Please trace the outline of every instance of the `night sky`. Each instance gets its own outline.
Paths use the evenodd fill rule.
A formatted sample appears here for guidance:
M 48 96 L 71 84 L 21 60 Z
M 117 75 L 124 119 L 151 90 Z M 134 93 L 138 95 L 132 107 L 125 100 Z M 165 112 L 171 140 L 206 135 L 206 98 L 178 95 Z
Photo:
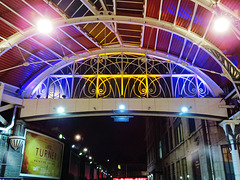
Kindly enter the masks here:
M 94 158 L 97 163 L 105 163 L 109 159 L 111 163 L 117 162 L 128 163 L 146 163 L 146 141 L 144 140 L 145 136 L 145 119 L 142 117 L 137 117 L 131 118 L 129 122 L 125 123 L 114 122 L 114 120 L 110 117 L 86 117 L 82 118 L 74 118 L 43 121 L 39 121 L 34 123 L 29 123 L 29 129 L 32 126 L 39 129 L 51 130 L 52 134 L 56 134 L 61 133 L 70 141 L 74 140 L 74 135 L 78 133 L 85 137 L 81 143 L 82 147 L 89 147 L 90 153 Z

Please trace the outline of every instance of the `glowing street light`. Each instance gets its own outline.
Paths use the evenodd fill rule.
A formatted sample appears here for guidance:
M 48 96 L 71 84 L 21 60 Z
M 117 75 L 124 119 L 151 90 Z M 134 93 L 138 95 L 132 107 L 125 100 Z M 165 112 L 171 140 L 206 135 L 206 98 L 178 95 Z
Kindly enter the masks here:
M 57 111 L 59 114 L 63 114 L 65 111 L 66 110 L 62 107 L 59 107 L 58 106 Z
M 127 108 L 126 107 L 124 104 L 120 104 L 119 106 L 119 110 L 122 111 L 123 111 Z
M 37 28 L 40 33 L 48 34 L 48 33 L 52 32 L 53 28 L 51 21 L 47 19 L 40 19 L 37 23 Z
M 230 25 L 231 24 L 229 19 L 223 16 L 221 16 L 217 18 L 214 22 L 214 27 L 215 31 L 221 33 L 225 32 L 229 29 Z
M 84 148 L 83 151 L 84 152 L 86 153 L 88 150 L 87 148 Z
M 74 138 L 76 141 L 80 141 L 82 137 L 81 136 L 80 134 L 76 134 Z
M 184 105 L 181 109 L 181 112 L 184 113 L 188 112 L 189 108 L 185 106 Z

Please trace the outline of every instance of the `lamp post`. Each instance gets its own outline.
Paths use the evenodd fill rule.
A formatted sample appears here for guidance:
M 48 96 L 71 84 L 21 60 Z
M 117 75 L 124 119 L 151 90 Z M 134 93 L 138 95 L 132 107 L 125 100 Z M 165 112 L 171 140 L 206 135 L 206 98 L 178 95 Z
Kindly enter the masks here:
M 240 165 L 239 150 L 237 143 L 237 139 L 239 135 L 240 131 L 240 126 L 239 128 L 240 120 L 225 120 L 221 122 L 220 125 L 224 130 L 225 134 L 229 141 L 230 145 L 232 158 L 233 166 L 234 170 L 235 180 L 240 180 Z

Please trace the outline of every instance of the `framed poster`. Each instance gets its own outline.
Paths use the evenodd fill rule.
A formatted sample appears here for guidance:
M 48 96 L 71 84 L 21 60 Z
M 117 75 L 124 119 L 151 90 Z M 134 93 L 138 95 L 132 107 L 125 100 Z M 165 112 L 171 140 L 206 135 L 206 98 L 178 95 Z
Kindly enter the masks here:
M 20 176 L 36 177 L 47 178 L 60 179 L 61 175 L 62 164 L 64 145 L 63 143 L 53 138 L 37 132 L 26 129 L 25 134 L 25 142 L 23 154 L 22 166 Z

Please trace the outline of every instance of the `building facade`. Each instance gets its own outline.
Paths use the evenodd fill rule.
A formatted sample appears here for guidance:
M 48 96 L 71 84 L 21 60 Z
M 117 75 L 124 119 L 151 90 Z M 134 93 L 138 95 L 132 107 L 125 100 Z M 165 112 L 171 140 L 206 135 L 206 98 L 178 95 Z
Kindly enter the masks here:
M 155 118 L 148 118 L 146 121 L 147 158 L 149 179 L 160 180 L 177 180 L 181 179 L 204 180 L 212 179 L 223 180 L 235 180 L 234 175 L 230 149 L 223 130 L 216 121 L 211 121 L 199 119 L 181 117 L 173 118 Z

